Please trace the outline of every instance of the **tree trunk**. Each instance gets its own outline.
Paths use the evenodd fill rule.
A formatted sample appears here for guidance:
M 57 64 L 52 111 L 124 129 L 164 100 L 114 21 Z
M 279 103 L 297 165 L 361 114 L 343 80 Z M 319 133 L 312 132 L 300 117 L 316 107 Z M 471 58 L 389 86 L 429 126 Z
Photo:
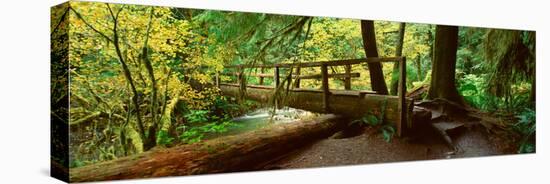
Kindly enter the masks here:
M 361 20 L 361 29 L 364 49 L 367 57 L 378 57 L 374 25 L 373 21 L 369 20 Z M 387 95 L 388 91 L 383 74 L 382 67 L 381 63 L 368 63 L 368 67 L 371 81 L 372 90 L 377 92 L 378 94 Z
M 119 40 L 117 26 L 118 28 L 118 16 L 121 11 L 120 9 L 116 16 L 114 14 L 109 6 L 108 7 L 114 23 L 113 28 L 113 43 L 120 63 L 121 63 L 124 74 L 127 81 L 130 85 L 133 94 L 132 99 L 133 104 L 135 109 L 136 117 L 141 139 L 143 140 L 144 150 L 148 145 L 146 136 L 145 135 L 145 128 L 144 123 L 141 118 L 140 107 L 139 99 L 137 90 L 132 77 L 131 72 L 123 57 L 121 49 L 119 45 Z
M 433 58 L 434 44 L 434 38 L 433 29 L 432 25 L 428 25 L 427 40 L 426 44 L 430 46 L 429 52 L 428 55 L 429 59 L 427 59 L 427 61 L 432 62 L 434 57 Z M 427 77 L 428 73 L 428 69 L 425 69 L 426 72 L 422 79 L 419 80 L 423 81 Z
M 442 98 L 460 104 L 465 104 L 462 98 L 459 94 L 455 85 L 456 52 L 458 45 L 458 27 L 454 26 L 448 26 L 436 25 L 436 31 L 432 68 L 431 83 L 428 95 L 430 99 Z
M 341 117 L 334 115 L 324 115 L 315 120 L 308 120 L 271 126 L 247 133 L 210 140 L 200 143 L 179 146 L 163 149 L 154 149 L 144 153 L 87 166 L 71 169 L 70 176 L 70 182 L 82 182 L 123 179 L 146 178 L 168 176 L 195 175 L 197 174 L 218 173 L 255 170 L 266 164 L 271 160 L 318 139 L 327 137 L 344 128 L 347 122 Z
M 396 56 L 398 57 L 402 56 L 403 44 L 406 23 L 400 23 L 399 27 L 398 36 L 398 42 L 396 48 Z M 390 93 L 392 95 L 397 95 L 398 83 L 398 77 L 394 77 L 398 75 L 399 71 L 399 64 L 397 61 L 395 64 L 394 62 L 393 68 Z
M 157 114 L 158 110 L 157 83 L 154 73 L 153 68 L 148 56 L 148 41 L 152 23 L 153 12 L 154 8 L 151 8 L 147 29 L 141 55 L 141 58 L 146 67 L 147 72 L 151 83 L 151 92 L 152 90 L 151 99 L 151 111 L 152 121 L 151 125 L 148 130 L 148 136 L 146 141 L 144 141 L 144 150 L 148 150 L 156 145 L 156 138 L 158 123 Z
M 427 38 L 428 43 L 426 44 L 430 45 L 429 55 L 430 59 L 430 61 L 434 61 L 433 60 L 434 55 L 433 57 L 434 45 L 434 40 L 432 30 L 432 25 L 429 25 L 428 34 L 427 32 L 428 40 Z

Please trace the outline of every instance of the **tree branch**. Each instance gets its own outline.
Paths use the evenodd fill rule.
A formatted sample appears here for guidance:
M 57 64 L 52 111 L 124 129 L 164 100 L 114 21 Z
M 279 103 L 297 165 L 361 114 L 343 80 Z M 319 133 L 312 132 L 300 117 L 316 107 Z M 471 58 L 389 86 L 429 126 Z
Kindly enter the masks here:
M 66 16 L 70 10 L 70 6 L 68 6 L 66 12 L 65 10 L 61 17 L 59 21 L 51 32 L 51 33 L 50 37 L 54 36 L 53 35 L 58 29 L 61 24 L 62 23 L 63 23 Z

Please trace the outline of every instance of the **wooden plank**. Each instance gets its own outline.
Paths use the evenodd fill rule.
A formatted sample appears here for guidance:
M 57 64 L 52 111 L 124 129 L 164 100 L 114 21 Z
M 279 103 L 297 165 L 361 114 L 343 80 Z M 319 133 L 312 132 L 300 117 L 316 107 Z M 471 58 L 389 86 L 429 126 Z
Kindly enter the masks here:
M 271 78 L 275 77 L 271 74 L 268 74 L 261 73 L 257 74 L 251 74 L 248 76 L 260 77 L 261 79 L 266 78 Z
M 369 57 L 371 58 L 352 59 L 340 60 L 326 61 L 314 62 L 292 63 L 282 63 L 266 65 L 234 65 L 224 66 L 227 68 L 236 68 L 240 67 L 247 68 L 271 68 L 278 67 L 282 68 L 299 67 L 303 68 L 306 67 L 319 67 L 323 65 L 323 64 L 327 64 L 327 66 L 333 66 L 350 65 L 364 63 L 368 63 L 391 62 L 397 62 L 402 61 L 404 57 L 387 57 L 383 58 L 379 57 Z
M 328 74 L 327 78 L 353 78 L 360 77 L 360 73 L 352 73 L 348 74 L 344 73 L 338 73 L 336 74 Z M 318 79 L 323 77 L 322 74 L 317 74 L 313 75 L 307 75 L 299 76 L 296 78 L 303 79 Z
M 259 85 L 246 85 L 247 88 L 251 88 L 268 89 L 274 89 L 273 86 Z M 240 84 L 230 83 L 220 83 L 220 86 L 227 86 L 236 87 L 240 87 Z
M 279 67 L 275 67 L 274 72 L 274 86 L 275 90 L 277 90 L 280 84 L 279 69 Z M 275 97 L 274 103 L 275 107 L 276 108 L 278 109 L 279 108 L 279 104 L 277 99 L 279 98 Z
M 329 98 L 330 94 L 329 87 L 329 83 L 328 78 L 329 80 L 328 73 L 327 64 L 323 64 L 321 67 L 322 82 L 323 98 L 323 108 L 326 113 L 330 112 L 329 105 Z
M 247 88 L 263 89 L 272 89 L 270 90 L 274 89 L 273 86 L 259 85 L 247 85 Z
M 252 73 L 246 74 L 245 72 L 245 75 L 255 77 L 260 77 L 260 79 L 267 78 L 272 78 L 274 77 L 273 74 L 257 73 Z M 237 76 L 240 75 L 240 72 L 224 72 L 226 73 L 222 73 L 222 75 L 233 75 Z
M 344 73 L 330 74 L 328 74 L 328 78 L 347 78 L 345 77 L 355 78 L 360 77 L 360 73 L 355 72 L 357 73 L 352 73 L 348 74 Z M 321 74 L 316 74 L 314 75 L 302 75 L 294 76 L 295 80 L 315 79 L 319 79 L 323 77 L 322 76 Z M 272 78 L 275 76 L 271 74 L 264 74 L 262 73 L 258 74 L 254 74 L 252 73 L 246 76 L 259 77 L 261 78 L 259 79 L 266 78 Z M 239 72 L 235 73 L 230 72 L 228 73 L 223 73 L 226 75 L 235 75 L 237 76 L 241 74 Z
M 362 98 L 366 95 L 369 94 L 380 94 L 376 91 L 359 91 L 359 95 L 361 99 Z
M 362 98 L 366 95 L 371 94 L 376 94 L 378 93 L 374 91 L 360 90 L 338 90 L 332 89 L 334 90 L 329 90 L 331 95 L 350 96 L 356 96 Z M 321 93 L 325 92 L 321 89 L 300 88 L 296 88 L 292 89 L 289 89 L 290 91 L 295 92 L 300 92 L 317 93 Z M 270 90 L 274 89 L 273 86 L 257 85 L 247 85 L 247 88 L 262 89 L 270 89 Z M 219 85 L 224 86 L 240 87 L 239 86 L 239 84 L 226 83 L 222 83 Z
M 344 80 L 344 88 L 347 90 L 351 90 L 351 76 L 350 78 L 351 70 L 351 65 L 345 65 L 345 72 L 346 76 Z
M 330 90 L 331 94 L 332 95 L 349 96 L 356 96 L 362 98 L 367 94 L 378 94 L 374 91 L 369 91 L 363 90 L 359 91 L 355 90 Z

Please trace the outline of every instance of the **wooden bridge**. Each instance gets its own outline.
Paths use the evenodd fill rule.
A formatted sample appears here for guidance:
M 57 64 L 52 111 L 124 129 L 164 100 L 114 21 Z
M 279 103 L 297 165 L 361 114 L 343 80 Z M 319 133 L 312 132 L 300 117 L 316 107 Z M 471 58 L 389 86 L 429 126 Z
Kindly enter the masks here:
M 223 95 L 235 97 L 239 99 L 248 99 L 263 102 L 269 102 L 278 107 L 282 105 L 314 112 L 338 114 L 353 118 L 360 118 L 368 114 L 375 115 L 379 120 L 395 124 L 397 135 L 402 135 L 403 131 L 411 127 L 411 120 L 413 103 L 412 99 L 405 98 L 406 88 L 406 82 L 405 57 L 391 57 L 387 58 L 373 58 L 301 63 L 285 63 L 266 65 L 234 65 L 224 67 L 230 71 L 223 73 L 217 73 L 216 78 L 216 84 L 221 90 Z M 398 96 L 382 95 L 375 91 L 351 90 L 351 78 L 360 77 L 360 73 L 352 73 L 352 66 L 376 62 L 399 62 Z M 322 83 L 320 89 L 311 89 L 301 88 L 301 80 L 310 80 L 312 79 L 321 79 Z M 344 83 L 344 90 L 329 89 L 329 78 L 341 79 Z M 311 75 L 300 75 L 302 68 L 320 67 L 320 73 Z M 342 67 L 343 65 L 345 73 L 328 72 L 329 67 Z M 221 83 L 221 76 L 234 76 L 233 83 Z M 247 77 L 258 77 L 257 84 L 248 84 Z M 269 78 L 273 81 L 270 86 L 266 85 L 265 78 Z M 272 70 L 272 74 L 266 73 L 267 70 Z M 261 73 L 257 73 L 259 68 Z

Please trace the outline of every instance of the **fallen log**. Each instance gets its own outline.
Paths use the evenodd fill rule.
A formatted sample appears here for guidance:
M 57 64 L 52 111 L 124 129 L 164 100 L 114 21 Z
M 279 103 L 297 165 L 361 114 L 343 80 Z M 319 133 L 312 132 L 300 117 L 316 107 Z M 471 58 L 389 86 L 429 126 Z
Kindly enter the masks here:
M 174 176 L 245 171 L 253 170 L 263 163 L 318 139 L 327 137 L 345 127 L 348 121 L 336 115 L 329 114 L 321 116 L 314 120 L 304 120 L 291 123 L 273 125 L 254 131 L 233 136 L 228 136 L 189 145 L 182 145 L 164 149 L 156 148 L 143 153 L 97 164 L 70 169 L 70 182 L 82 182 L 123 179 L 144 178 L 167 176 Z

